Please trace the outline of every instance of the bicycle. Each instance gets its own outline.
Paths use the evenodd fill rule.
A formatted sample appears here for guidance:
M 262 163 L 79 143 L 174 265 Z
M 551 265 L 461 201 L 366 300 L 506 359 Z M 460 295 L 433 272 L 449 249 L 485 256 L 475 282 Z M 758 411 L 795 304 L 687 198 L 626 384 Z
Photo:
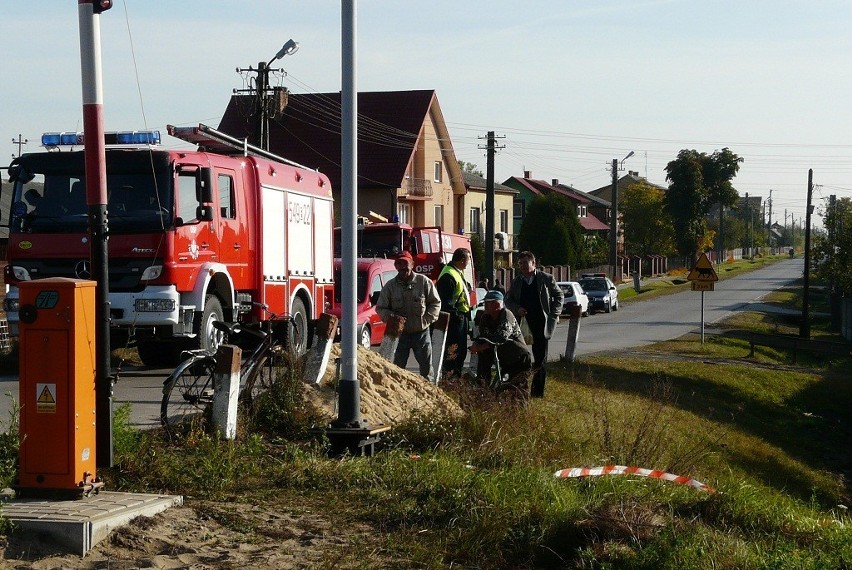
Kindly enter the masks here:
M 498 352 L 501 343 L 497 343 L 485 337 L 477 337 L 474 342 L 481 342 L 491 346 L 493 353 L 493 360 L 492 364 L 493 372 L 490 368 L 486 377 L 478 378 L 482 386 L 498 394 L 506 392 L 510 393 L 514 397 L 523 400 L 526 398 L 527 388 L 527 381 L 526 376 L 520 376 L 516 374 L 513 378 L 503 367 Z M 521 374 L 525 375 L 529 372 L 522 372 Z
M 223 343 L 235 337 L 240 340 L 250 337 L 258 343 L 252 352 L 240 365 L 240 390 L 239 401 L 251 409 L 258 396 L 270 388 L 278 375 L 295 356 L 292 347 L 299 345 L 298 330 L 291 316 L 272 314 L 265 305 L 258 305 L 271 314 L 271 318 L 263 323 L 267 330 L 250 327 L 240 323 L 229 324 L 219 321 L 213 323 L 214 328 L 223 333 Z M 161 424 L 167 428 L 172 428 L 185 421 L 204 412 L 213 401 L 216 385 L 216 361 L 215 354 L 202 350 L 189 350 L 182 353 L 185 357 L 164 382 L 160 413 Z

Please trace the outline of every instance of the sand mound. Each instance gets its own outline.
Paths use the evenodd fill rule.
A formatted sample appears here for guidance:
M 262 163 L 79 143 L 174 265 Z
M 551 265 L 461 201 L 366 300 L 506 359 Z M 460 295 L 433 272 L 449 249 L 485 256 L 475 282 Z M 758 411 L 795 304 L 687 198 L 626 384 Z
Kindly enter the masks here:
M 462 414 L 461 408 L 439 387 L 429 382 L 421 376 L 398 367 L 378 354 L 358 345 L 357 358 L 357 370 L 360 389 L 360 409 L 363 419 L 372 425 L 398 423 L 406 420 L 415 412 L 425 412 L 446 416 L 457 416 Z M 328 414 L 329 419 L 337 418 L 337 398 L 334 385 L 337 361 L 340 357 L 340 344 L 335 344 L 332 348 L 331 358 L 321 381 L 318 385 L 306 386 L 304 392 L 306 398 Z

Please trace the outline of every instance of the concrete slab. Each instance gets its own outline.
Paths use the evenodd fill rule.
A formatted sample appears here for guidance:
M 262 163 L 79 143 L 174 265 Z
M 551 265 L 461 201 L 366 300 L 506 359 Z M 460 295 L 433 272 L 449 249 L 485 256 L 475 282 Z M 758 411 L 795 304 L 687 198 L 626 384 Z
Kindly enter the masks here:
M 41 533 L 51 538 L 74 553 L 83 556 L 94 546 L 109 535 L 112 530 L 121 526 L 138 516 L 152 516 L 172 506 L 183 505 L 183 496 L 158 495 L 102 491 L 98 494 L 78 499 L 62 500 L 31 498 L 14 498 L 4 502 L 0 508 L 0 513 L 18 528 Z

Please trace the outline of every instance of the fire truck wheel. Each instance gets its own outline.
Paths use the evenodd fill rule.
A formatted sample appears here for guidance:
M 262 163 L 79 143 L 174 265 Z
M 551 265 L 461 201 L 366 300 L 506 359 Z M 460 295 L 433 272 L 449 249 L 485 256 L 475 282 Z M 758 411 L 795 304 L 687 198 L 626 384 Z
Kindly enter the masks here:
M 291 315 L 295 329 L 295 334 L 293 340 L 294 345 L 290 348 L 298 355 L 301 355 L 305 353 L 308 347 L 309 324 L 306 309 L 303 302 L 300 298 L 296 298 L 293 302 L 291 309 Z
M 213 327 L 213 321 L 223 321 L 223 312 L 220 301 L 215 295 L 207 295 L 205 302 L 205 306 L 202 317 L 199 332 L 199 348 L 211 353 L 214 353 L 223 341 L 223 333 Z

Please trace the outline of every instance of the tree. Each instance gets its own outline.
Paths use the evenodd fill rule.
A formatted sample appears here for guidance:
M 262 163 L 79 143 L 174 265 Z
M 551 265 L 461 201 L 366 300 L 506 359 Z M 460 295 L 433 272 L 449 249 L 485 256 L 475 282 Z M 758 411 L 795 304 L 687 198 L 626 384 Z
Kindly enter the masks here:
M 518 238 L 519 246 L 522 250 L 529 250 L 534 252 L 541 265 L 562 265 L 567 264 L 577 267 L 583 267 L 587 262 L 582 231 L 574 204 L 565 196 L 554 192 L 543 196 L 537 196 L 529 203 L 522 227 Z
M 458 163 L 460 168 L 463 173 L 468 173 L 477 175 L 484 178 L 485 176 L 481 170 L 477 166 L 477 165 L 471 162 L 467 162 L 459 159 Z
M 668 255 L 674 252 L 674 230 L 670 217 L 666 214 L 664 206 L 665 192 L 645 182 L 639 182 L 629 185 L 620 200 L 619 208 L 623 218 L 625 249 L 629 254 L 638 255 L 642 257 L 652 254 Z
M 826 232 L 814 236 L 812 248 L 815 272 L 818 277 L 834 283 L 837 290 L 842 291 L 846 297 L 852 296 L 852 198 L 844 197 L 836 200 L 834 207 L 827 207 L 823 213 L 823 222 Z
M 716 203 L 730 207 L 737 203 L 738 195 L 731 182 L 736 175 L 743 160 L 727 148 L 708 154 L 693 150 L 681 149 L 676 159 L 666 165 L 667 179 L 670 183 L 669 189 L 665 196 L 665 208 L 672 219 L 678 252 L 693 259 L 706 242 L 707 226 L 706 217 L 712 204 Z

